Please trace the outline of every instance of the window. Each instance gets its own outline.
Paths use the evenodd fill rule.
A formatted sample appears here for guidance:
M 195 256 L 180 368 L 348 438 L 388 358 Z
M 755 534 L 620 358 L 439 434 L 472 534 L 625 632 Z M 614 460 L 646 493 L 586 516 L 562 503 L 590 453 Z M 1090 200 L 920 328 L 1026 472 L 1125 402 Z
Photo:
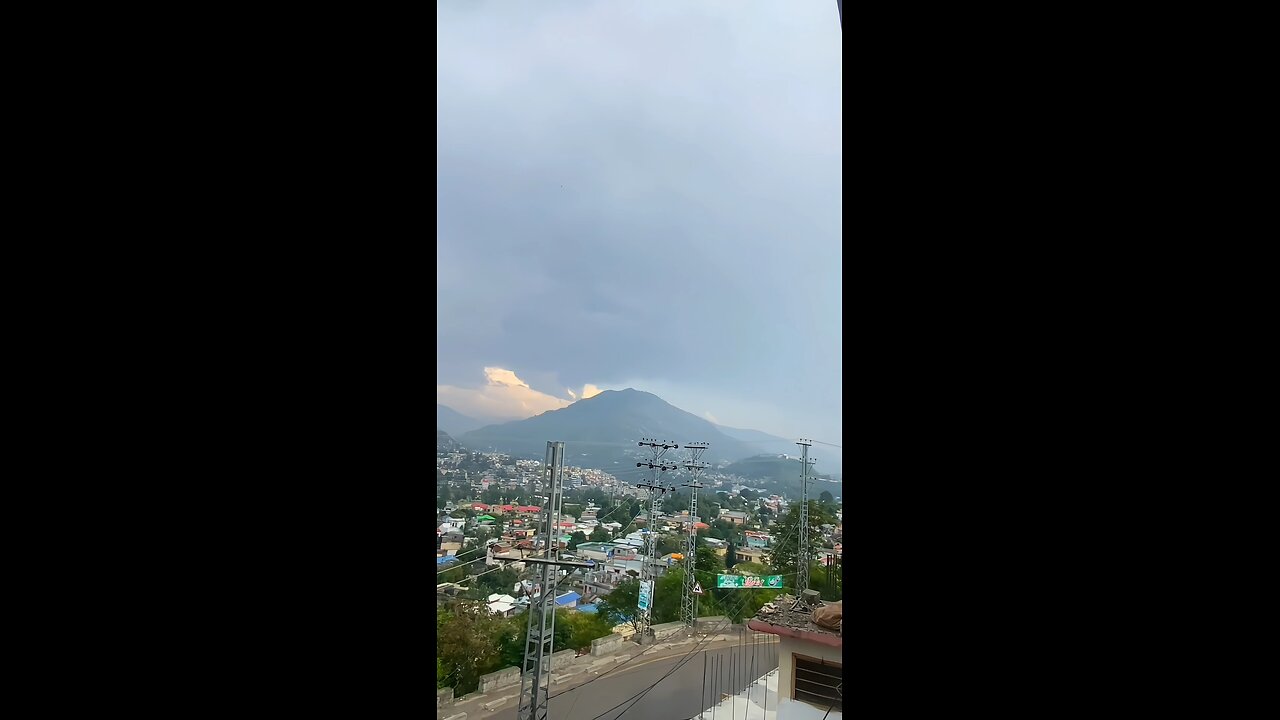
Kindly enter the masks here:
M 842 664 L 793 654 L 793 674 L 792 699 L 806 702 L 824 708 L 830 707 L 834 710 L 842 712 Z

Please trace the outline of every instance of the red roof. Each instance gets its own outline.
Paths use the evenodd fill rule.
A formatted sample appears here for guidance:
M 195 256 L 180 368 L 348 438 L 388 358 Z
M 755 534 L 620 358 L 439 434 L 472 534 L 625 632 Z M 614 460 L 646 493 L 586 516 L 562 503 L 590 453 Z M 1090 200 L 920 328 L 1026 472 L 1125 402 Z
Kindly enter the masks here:
M 705 523 L 698 522 L 694 524 L 694 529 L 709 529 L 710 526 Z
M 560 522 L 560 527 L 575 527 L 575 523 L 571 522 L 562 522 L 561 524 Z
M 516 506 L 512 505 L 502 505 L 501 508 L 504 512 L 514 510 Z
M 489 509 L 489 505 L 482 503 L 474 503 L 470 506 L 474 509 L 481 510 L 485 510 Z
M 540 512 L 541 508 L 538 506 L 519 506 L 516 511 L 523 512 Z

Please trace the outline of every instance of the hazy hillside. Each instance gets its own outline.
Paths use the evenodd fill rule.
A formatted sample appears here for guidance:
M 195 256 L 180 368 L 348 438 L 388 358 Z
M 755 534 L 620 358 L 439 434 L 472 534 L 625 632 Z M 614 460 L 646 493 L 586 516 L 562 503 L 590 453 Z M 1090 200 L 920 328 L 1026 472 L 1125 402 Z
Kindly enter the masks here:
M 755 454 L 783 454 L 799 457 L 801 450 L 794 439 L 786 439 L 756 430 L 731 428 L 719 424 L 718 428 L 724 433 L 749 445 Z M 825 474 L 830 474 L 837 478 L 841 477 L 841 450 L 832 446 L 815 444 L 810 450 L 810 457 L 819 460 L 813 468 Z
M 564 408 L 523 420 L 488 426 L 461 435 L 458 439 L 469 448 L 478 451 L 495 451 L 528 458 L 543 458 L 548 440 L 566 441 L 566 460 L 569 464 L 615 471 L 633 467 L 638 454 L 637 441 L 646 437 L 677 442 L 709 442 L 711 447 L 702 457 L 709 462 L 743 458 L 757 453 L 753 447 L 723 433 L 708 421 L 671 405 L 653 394 L 632 389 L 607 391 Z
M 437 429 L 437 453 L 460 451 L 465 449 L 445 431 Z
M 729 464 L 722 472 L 734 474 L 759 482 L 764 487 L 792 498 L 798 497 L 801 492 L 801 466 L 797 453 L 793 451 L 790 459 L 779 457 L 773 454 L 755 456 Z M 816 498 L 823 490 L 828 490 L 834 495 L 840 495 L 840 484 L 823 481 L 832 479 L 830 473 L 820 473 L 815 466 L 810 466 L 810 478 L 819 478 L 810 482 L 810 494 Z
M 445 405 L 437 404 L 437 430 L 443 430 L 453 436 L 457 436 L 468 431 L 482 427 L 485 423 L 462 414 Z

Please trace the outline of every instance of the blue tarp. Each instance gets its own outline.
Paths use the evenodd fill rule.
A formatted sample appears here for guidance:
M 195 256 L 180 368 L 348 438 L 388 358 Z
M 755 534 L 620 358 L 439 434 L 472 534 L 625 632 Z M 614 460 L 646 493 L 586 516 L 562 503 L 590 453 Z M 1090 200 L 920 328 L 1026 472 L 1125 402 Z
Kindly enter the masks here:
M 555 598 L 555 603 L 558 605 L 565 605 L 578 600 L 581 598 L 580 594 L 574 591 L 571 591 Z
M 587 604 L 585 605 L 578 605 L 576 609 L 580 612 L 591 614 L 594 614 L 598 612 L 598 607 L 594 604 Z
M 437 557 L 437 564 L 441 565 L 456 561 L 456 558 L 452 556 L 447 556 L 443 557 Z

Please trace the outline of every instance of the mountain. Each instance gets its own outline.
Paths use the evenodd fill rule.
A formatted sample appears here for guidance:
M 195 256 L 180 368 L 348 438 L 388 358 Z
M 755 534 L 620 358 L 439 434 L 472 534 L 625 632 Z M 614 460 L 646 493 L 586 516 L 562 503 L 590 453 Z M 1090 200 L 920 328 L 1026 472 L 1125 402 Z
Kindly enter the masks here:
M 801 465 L 798 454 L 794 450 L 787 459 L 774 454 L 758 455 L 734 462 L 723 468 L 721 472 L 738 475 L 760 483 L 765 488 L 796 499 L 801 494 Z M 824 488 L 836 496 L 840 495 L 840 484 L 832 482 L 830 473 L 819 473 L 811 465 L 810 472 L 810 494 L 816 499 Z
M 716 425 L 718 429 L 727 436 L 749 444 L 754 448 L 756 453 L 763 454 L 790 454 L 794 455 L 799 453 L 799 449 L 794 440 L 790 440 L 759 431 L 748 429 L 739 429 L 721 425 Z
M 464 448 L 445 431 L 437 429 L 437 453 L 444 453 L 464 450 Z
M 486 423 L 464 415 L 445 405 L 437 404 L 437 430 L 443 430 L 455 436 L 460 435 L 465 432 L 479 428 L 485 425 Z
M 725 434 L 750 445 L 753 449 L 753 454 L 764 454 L 773 455 L 782 454 L 799 457 L 802 451 L 793 439 L 783 438 L 755 430 L 734 428 L 718 425 L 718 429 Z M 816 467 L 839 478 L 842 468 L 840 449 L 824 445 L 816 445 L 810 448 L 810 457 L 819 459 Z
M 649 457 L 648 452 L 640 452 L 636 442 L 644 438 L 673 441 L 682 445 L 687 442 L 707 442 L 710 446 L 703 456 L 704 461 L 712 463 L 742 458 L 758 453 L 752 446 L 729 436 L 708 421 L 671 405 L 654 394 L 630 389 L 619 391 L 606 391 L 563 408 L 522 420 L 484 427 L 459 435 L 458 440 L 472 450 L 502 452 L 518 457 L 544 459 L 547 441 L 565 441 L 566 465 L 603 469 L 615 473 L 631 469 L 618 477 L 629 482 L 639 477 L 635 467 L 636 460 Z M 684 460 L 684 450 L 668 451 L 663 461 Z

